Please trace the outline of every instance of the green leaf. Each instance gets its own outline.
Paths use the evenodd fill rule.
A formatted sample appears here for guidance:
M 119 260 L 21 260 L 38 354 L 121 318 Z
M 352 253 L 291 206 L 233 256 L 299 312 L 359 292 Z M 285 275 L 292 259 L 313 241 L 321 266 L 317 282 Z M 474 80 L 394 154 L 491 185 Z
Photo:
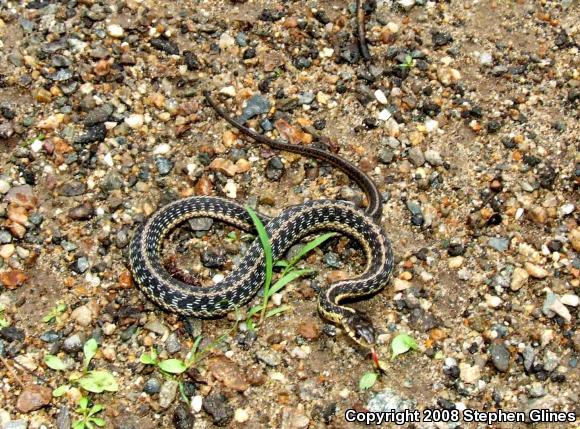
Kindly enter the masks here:
M 259 238 L 261 243 L 264 250 L 266 266 L 266 274 L 264 286 L 265 286 L 265 292 L 267 292 L 270 286 L 273 272 L 273 261 L 271 244 L 266 230 L 263 224 L 259 218 L 255 211 L 248 206 L 246 206 L 246 209 L 252 219 L 258 233 Z
M 63 304 L 59 304 L 56 308 L 56 310 L 60 313 L 62 313 L 66 310 L 67 306 L 66 304 L 62 303 Z
M 187 370 L 187 366 L 182 360 L 178 359 L 167 359 L 159 362 L 158 367 L 162 370 L 169 373 L 176 374 L 181 374 Z
M 56 356 L 47 354 L 46 356 L 45 354 L 44 360 L 45 364 L 50 368 L 54 370 L 61 371 L 66 369 L 66 365 L 63 363 L 61 359 Z
M 314 249 L 332 237 L 339 235 L 334 232 L 330 232 L 319 236 L 302 247 L 298 253 L 292 259 L 289 263 L 289 267 L 293 266 L 299 261 L 307 254 Z
M 89 366 L 90 362 L 95 355 L 97 351 L 98 347 L 98 345 L 97 341 L 93 338 L 90 338 L 84 345 L 83 351 L 84 355 L 83 367 L 86 369 Z
M 393 340 L 391 344 L 392 355 L 391 360 L 394 360 L 398 355 L 403 354 L 410 350 L 417 350 L 418 346 L 415 340 L 410 336 L 405 334 L 401 334 L 396 336 Z
M 258 305 L 253 307 L 246 313 L 247 320 L 251 319 L 253 316 L 261 311 L 263 306 L 262 305 Z
M 73 425 L 72 429 L 84 429 L 85 427 L 85 425 L 84 421 L 80 420 L 82 421 L 76 421 Z
M 140 357 L 140 362 L 147 365 L 153 365 L 157 363 L 157 359 L 156 352 L 152 351 L 151 353 L 143 353 Z
M 103 409 L 103 405 L 99 404 L 95 404 L 91 409 L 88 415 L 91 416 L 92 416 L 102 411 Z
M 81 397 L 81 398 L 79 401 L 79 408 L 82 412 L 82 410 L 86 410 L 88 406 L 88 398 L 86 397 Z
M 359 389 L 362 390 L 368 390 L 374 385 L 378 378 L 378 374 L 376 372 L 372 371 L 371 372 L 367 372 L 360 378 L 359 383 Z
M 249 331 L 255 331 L 255 324 L 253 320 L 254 319 L 247 319 L 246 322 L 246 326 Z
M 46 315 L 42 318 L 43 323 L 48 323 L 55 319 L 56 318 L 56 314 L 55 316 L 52 312 Z
M 200 335 L 198 336 L 197 336 L 192 347 L 191 351 L 193 355 L 197 352 L 199 346 L 204 336 Z
M 78 380 L 78 384 L 84 389 L 90 392 L 95 393 L 101 393 L 104 391 L 114 392 L 118 390 L 118 385 L 117 381 L 114 376 L 110 373 L 106 371 L 98 370 L 90 371 L 84 376 Z
M 287 311 L 292 309 L 292 307 L 288 305 L 283 305 L 281 306 L 280 306 L 268 311 L 265 315 L 266 318 L 268 318 L 280 313 Z
M 274 267 L 279 267 L 284 268 L 288 267 L 289 263 L 289 261 L 285 260 L 278 260 L 274 263 Z
M 441 360 L 445 358 L 445 356 L 443 352 L 441 351 L 439 351 L 435 353 L 434 358 L 436 360 Z
M 304 276 L 309 275 L 315 272 L 314 270 L 310 269 L 304 269 L 298 270 L 291 271 L 278 280 L 268 291 L 268 297 L 269 299 L 272 295 L 280 290 L 289 283 L 298 278 Z
M 53 397 L 59 397 L 63 395 L 69 391 L 70 389 L 70 385 L 62 385 L 54 389 L 52 393 Z
M 100 427 L 104 427 L 106 423 L 104 419 L 95 417 L 94 416 L 91 420 L 94 424 Z

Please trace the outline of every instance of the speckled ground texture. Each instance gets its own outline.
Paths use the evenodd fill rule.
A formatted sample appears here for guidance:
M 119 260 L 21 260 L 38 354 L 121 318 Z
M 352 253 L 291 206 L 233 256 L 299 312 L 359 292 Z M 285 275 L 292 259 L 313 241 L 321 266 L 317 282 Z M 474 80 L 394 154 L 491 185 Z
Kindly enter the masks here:
M 79 417 L 75 409 L 82 394 L 106 408 L 99 414 L 110 428 L 347 428 L 344 410 L 388 410 L 392 407 L 525 411 L 534 408 L 578 413 L 580 253 L 579 201 L 580 167 L 580 4 L 576 1 L 418 1 L 371 1 L 363 4 L 371 61 L 364 62 L 357 44 L 355 3 L 333 0 L 293 1 L 33 0 L 0 4 L 0 428 L 70 428 Z M 235 313 L 218 320 L 183 320 L 150 304 L 132 281 L 127 265 L 127 245 L 133 229 L 157 208 L 180 197 L 195 195 L 227 196 L 271 216 L 306 199 L 341 198 L 364 207 L 364 196 L 346 176 L 319 162 L 261 147 L 235 132 L 203 101 L 201 90 L 210 89 L 223 105 L 258 131 L 299 144 L 328 148 L 359 166 L 375 180 L 385 199 L 382 225 L 392 240 L 396 259 L 392 280 L 381 294 L 353 306 L 367 313 L 378 329 L 378 352 L 387 370 L 368 391 L 359 391 L 359 378 L 374 367 L 368 354 L 317 314 L 316 293 L 330 282 L 359 273 L 365 262 L 358 245 L 345 237 L 334 238 L 300 263 L 315 269 L 316 275 L 289 284 L 269 305 L 290 305 L 292 310 L 270 318 L 254 333 L 235 323 Z M 179 276 L 207 285 L 231 271 L 253 238 L 228 226 L 201 219 L 176 229 L 164 247 L 165 263 Z M 52 398 L 51 391 L 82 370 L 82 345 L 93 337 L 100 347 L 89 368 L 109 371 L 119 381 L 117 393 L 88 394 L 75 384 L 64 396 Z M 186 373 L 174 379 L 139 361 L 141 355 L 156 347 L 161 359 L 185 359 L 198 334 L 206 345 L 225 333 L 225 339 Z M 390 361 L 391 341 L 400 332 L 414 337 L 419 348 Z M 477 427 L 463 423 L 421 423 L 407 427 L 430 428 Z M 61 372 L 46 367 L 44 356 L 57 355 L 67 367 Z M 561 424 L 541 424 L 536 427 L 565 427 Z

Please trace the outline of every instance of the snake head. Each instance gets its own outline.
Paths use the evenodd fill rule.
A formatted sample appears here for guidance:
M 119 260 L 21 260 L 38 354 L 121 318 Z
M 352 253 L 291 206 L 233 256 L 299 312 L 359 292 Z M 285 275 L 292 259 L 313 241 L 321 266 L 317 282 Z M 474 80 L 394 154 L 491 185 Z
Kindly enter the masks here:
M 375 330 L 370 320 L 366 317 L 354 311 L 351 315 L 347 316 L 342 319 L 342 325 L 346 332 L 355 342 L 363 347 L 368 348 L 372 347 L 375 342 Z

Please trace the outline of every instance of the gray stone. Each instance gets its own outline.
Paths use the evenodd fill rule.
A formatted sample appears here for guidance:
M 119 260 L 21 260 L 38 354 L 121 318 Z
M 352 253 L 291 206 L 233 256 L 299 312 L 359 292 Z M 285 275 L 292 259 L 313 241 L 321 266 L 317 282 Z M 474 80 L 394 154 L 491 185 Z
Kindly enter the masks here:
M 425 158 L 421 149 L 417 147 L 414 147 L 409 150 L 408 155 L 409 160 L 415 167 L 419 167 L 425 164 Z
M 506 346 L 501 342 L 494 342 L 491 346 L 489 351 L 493 364 L 497 370 L 501 372 L 505 372 L 508 370 L 510 361 L 510 353 Z
M 176 380 L 169 380 L 164 383 L 161 387 L 159 394 L 159 403 L 160 407 L 164 408 L 168 408 L 172 404 L 175 399 L 178 390 L 179 384 Z
M 410 410 L 414 410 L 417 404 L 413 399 L 404 399 L 392 390 L 387 388 L 373 396 L 367 404 L 367 409 L 372 412 L 384 412 Z

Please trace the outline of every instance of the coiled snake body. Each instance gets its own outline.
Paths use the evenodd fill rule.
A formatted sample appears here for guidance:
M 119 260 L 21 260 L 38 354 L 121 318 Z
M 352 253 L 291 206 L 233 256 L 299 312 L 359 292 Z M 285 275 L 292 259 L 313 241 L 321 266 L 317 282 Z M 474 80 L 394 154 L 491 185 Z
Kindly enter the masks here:
M 345 202 L 325 200 L 315 200 L 287 208 L 276 219 L 259 215 L 266 228 L 270 241 L 274 260 L 282 258 L 290 246 L 306 236 L 323 231 L 337 231 L 353 237 L 362 245 L 367 262 L 363 273 L 355 278 L 333 283 L 318 296 L 319 310 L 327 318 L 342 326 L 352 339 L 363 346 L 371 346 L 374 342 L 374 330 L 371 322 L 353 309 L 339 304 L 342 300 L 365 297 L 379 291 L 387 284 L 393 265 L 393 256 L 389 240 L 378 223 L 382 213 L 381 197 L 374 183 L 365 173 L 338 156 L 312 147 L 289 144 L 271 140 L 242 125 L 223 111 L 205 91 L 206 99 L 216 112 L 231 124 L 259 142 L 274 148 L 302 154 L 328 162 L 344 172 L 360 186 L 368 197 L 368 206 L 364 212 Z M 134 278 L 147 296 L 166 310 L 189 316 L 212 317 L 221 315 L 245 304 L 253 297 L 264 283 L 265 273 L 265 257 L 259 238 L 254 241 L 237 267 L 221 282 L 208 288 L 196 288 L 171 276 L 160 262 L 161 245 L 165 237 L 174 227 L 188 219 L 198 217 L 209 217 L 226 222 L 246 231 L 255 233 L 253 222 L 244 207 L 233 201 L 217 197 L 201 197 L 195 196 L 175 201 L 161 208 L 136 230 L 130 245 L 129 262 Z

